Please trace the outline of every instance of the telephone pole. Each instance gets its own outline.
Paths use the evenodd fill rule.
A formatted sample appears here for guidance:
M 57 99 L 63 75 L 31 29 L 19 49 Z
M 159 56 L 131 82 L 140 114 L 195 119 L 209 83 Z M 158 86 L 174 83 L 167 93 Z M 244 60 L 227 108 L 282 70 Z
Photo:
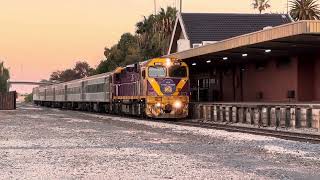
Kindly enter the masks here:
M 180 0 L 180 13 L 182 13 L 182 0 Z

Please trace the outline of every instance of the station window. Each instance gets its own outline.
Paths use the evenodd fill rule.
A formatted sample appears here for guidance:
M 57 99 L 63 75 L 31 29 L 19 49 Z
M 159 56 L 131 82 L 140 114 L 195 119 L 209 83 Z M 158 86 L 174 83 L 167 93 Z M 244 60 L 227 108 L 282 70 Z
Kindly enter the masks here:
M 199 87 L 202 88 L 209 88 L 210 84 L 210 79 L 206 79 L 208 78 L 204 79 L 200 79 L 199 82 Z
M 210 79 L 210 83 L 216 85 L 214 84 L 218 84 L 218 82 L 216 78 L 212 78 L 214 79 Z

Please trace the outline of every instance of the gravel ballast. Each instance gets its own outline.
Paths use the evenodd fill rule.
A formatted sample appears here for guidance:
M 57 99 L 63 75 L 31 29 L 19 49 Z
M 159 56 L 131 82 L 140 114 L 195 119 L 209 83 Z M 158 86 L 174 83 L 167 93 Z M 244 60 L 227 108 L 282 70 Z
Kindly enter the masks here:
M 181 126 L 165 123 L 147 121 L 121 117 L 115 117 L 102 114 L 94 114 L 37 107 L 30 105 L 21 104 L 16 111 L 0 111 L 0 179 L 134 179 L 320 179 L 320 145 L 283 140 L 277 138 L 193 127 Z

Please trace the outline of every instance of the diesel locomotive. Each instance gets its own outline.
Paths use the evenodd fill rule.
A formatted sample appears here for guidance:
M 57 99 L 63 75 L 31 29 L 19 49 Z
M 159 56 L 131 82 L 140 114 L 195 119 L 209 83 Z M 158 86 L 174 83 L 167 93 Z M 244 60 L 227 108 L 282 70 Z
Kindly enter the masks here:
M 188 108 L 190 91 L 189 76 L 189 70 L 187 64 L 179 59 L 167 58 L 157 58 L 147 61 L 138 63 L 124 67 L 119 67 L 114 71 L 68 82 L 47 86 L 40 86 L 33 89 L 33 100 L 36 105 L 58 108 L 64 108 L 80 110 L 95 111 L 101 111 L 121 115 L 125 114 L 127 115 L 144 116 L 154 118 L 184 118 L 188 116 Z

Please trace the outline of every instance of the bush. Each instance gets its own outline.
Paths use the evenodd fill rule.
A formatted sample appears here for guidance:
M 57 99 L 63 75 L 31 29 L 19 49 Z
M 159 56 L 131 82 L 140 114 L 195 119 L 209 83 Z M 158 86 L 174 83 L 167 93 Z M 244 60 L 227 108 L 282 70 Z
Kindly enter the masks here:
M 27 95 L 24 100 L 25 100 L 26 103 L 31 103 L 33 100 L 33 94 L 32 93 L 28 95 Z

